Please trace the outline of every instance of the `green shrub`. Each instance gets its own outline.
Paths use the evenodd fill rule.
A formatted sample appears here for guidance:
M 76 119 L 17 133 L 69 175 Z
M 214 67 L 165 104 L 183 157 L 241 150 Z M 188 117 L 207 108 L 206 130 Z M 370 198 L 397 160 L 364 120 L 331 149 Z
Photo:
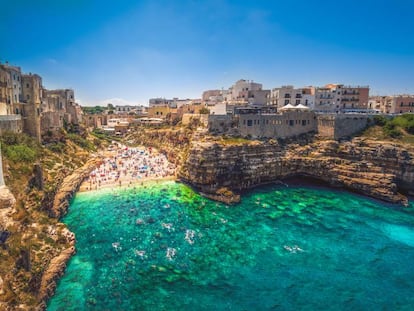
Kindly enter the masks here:
M 68 135 L 67 133 L 67 138 L 71 140 L 76 144 L 81 147 L 88 150 L 96 150 L 95 146 L 91 142 L 84 138 L 79 135 L 73 133 L 69 133 Z
M 37 151 L 25 145 L 10 145 L 12 146 L 7 146 L 4 151 L 7 158 L 16 163 L 17 162 L 26 162 L 26 163 L 35 161 L 37 157 Z
M 373 117 L 374 121 L 374 122 L 376 125 L 383 126 L 387 123 L 387 119 L 383 116 L 381 115 L 377 115 Z
M 393 138 L 397 138 L 401 136 L 402 135 L 401 131 L 397 128 L 396 129 L 396 125 L 391 121 L 386 123 L 383 129 L 384 129 L 384 133 L 389 136 Z
M 64 144 L 60 142 L 56 142 L 58 143 L 53 143 L 48 145 L 47 148 L 53 152 L 58 153 L 63 153 L 65 148 L 65 144 Z

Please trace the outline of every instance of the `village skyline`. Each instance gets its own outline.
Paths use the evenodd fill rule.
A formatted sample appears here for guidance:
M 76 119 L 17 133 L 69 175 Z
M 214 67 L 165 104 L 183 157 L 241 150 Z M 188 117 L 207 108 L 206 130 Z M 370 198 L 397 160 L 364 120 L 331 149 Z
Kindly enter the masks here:
M 306 86 L 322 86 L 329 83 L 338 83 L 348 85 L 370 85 L 370 95 L 414 94 L 414 85 L 410 76 L 414 68 L 414 39 L 410 33 L 414 23 L 410 16 L 414 4 L 409 1 L 366 1 L 353 5 L 346 3 L 333 5 L 324 1 L 296 1 L 294 6 L 290 3 L 273 3 L 266 1 L 248 1 L 242 2 L 209 0 L 201 4 L 193 1 L 177 1 L 167 4 L 157 1 L 124 1 L 120 3 L 103 3 L 96 1 L 46 1 L 39 3 L 24 1 L 5 3 L 1 15 L 0 26 L 3 36 L 0 42 L 0 62 L 23 67 L 26 72 L 35 72 L 43 77 L 43 83 L 53 89 L 71 88 L 76 90 L 79 103 L 87 106 L 104 105 L 109 102 L 120 104 L 147 105 L 149 98 L 197 98 L 204 90 L 227 88 L 240 78 L 257 81 L 269 89 L 283 85 Z M 387 16 L 388 22 L 378 22 L 376 16 Z

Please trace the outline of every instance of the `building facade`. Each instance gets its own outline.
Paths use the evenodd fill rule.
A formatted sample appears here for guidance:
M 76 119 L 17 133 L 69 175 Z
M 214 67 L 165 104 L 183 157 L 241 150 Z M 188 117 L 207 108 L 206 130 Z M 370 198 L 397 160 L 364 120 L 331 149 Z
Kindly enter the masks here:
M 324 87 L 317 87 L 315 90 L 315 103 L 314 110 L 324 113 L 330 113 L 351 112 L 362 111 L 368 109 L 369 90 L 369 86 L 347 86 L 340 84 L 329 84 Z
M 43 90 L 42 83 L 42 79 L 39 75 L 33 74 L 21 74 L 21 84 L 22 90 L 21 99 L 19 103 L 15 105 L 16 111 L 19 111 L 22 116 L 23 122 L 23 131 L 29 135 L 35 138 L 40 142 L 41 140 L 41 128 L 40 124 L 41 114 L 41 106 Z
M 270 92 L 270 90 L 262 90 L 262 84 L 253 82 L 254 81 L 241 79 L 239 80 L 227 90 L 223 92 L 222 96 L 224 101 L 230 104 L 237 105 L 263 106 L 266 105 Z
M 370 97 L 368 107 L 370 108 L 386 114 L 397 114 L 410 113 L 414 113 L 414 95 L 395 95 L 391 96 L 380 96 Z
M 309 109 L 290 109 L 275 113 L 270 113 L 260 108 L 250 109 L 252 108 L 238 109 L 236 107 L 234 115 L 209 115 L 208 128 L 211 133 L 223 133 L 237 130 L 237 134 L 244 137 L 261 138 L 286 138 L 308 133 L 312 132 L 316 132 L 317 126 L 315 113 Z
M 267 102 L 267 105 L 277 107 L 275 108 L 280 108 L 284 106 L 289 104 L 294 106 L 298 105 L 302 103 L 301 98 L 302 100 L 302 89 L 296 89 L 292 86 L 290 85 L 286 85 L 288 86 L 283 86 L 271 89 L 270 95 Z
M 41 132 L 44 134 L 49 131 L 57 131 L 63 128 L 65 124 L 71 124 L 77 127 L 82 121 L 82 113 L 80 105 L 76 103 L 75 98 L 74 90 L 70 89 L 61 89 L 51 90 L 43 89 L 43 96 L 41 108 Z

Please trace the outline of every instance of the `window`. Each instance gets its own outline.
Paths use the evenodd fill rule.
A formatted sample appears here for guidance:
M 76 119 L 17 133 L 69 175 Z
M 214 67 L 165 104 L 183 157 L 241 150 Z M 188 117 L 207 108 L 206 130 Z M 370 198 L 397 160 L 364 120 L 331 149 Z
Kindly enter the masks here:
M 302 126 L 306 126 L 306 120 L 302 120 Z
M 28 89 L 30 87 L 29 83 L 27 83 L 26 86 Z
M 294 120 L 289 120 L 289 124 L 290 126 L 294 126 Z
M 28 101 L 30 99 L 30 95 L 28 95 L 26 97 Z
M 247 126 L 252 126 L 253 124 L 252 120 L 247 120 Z

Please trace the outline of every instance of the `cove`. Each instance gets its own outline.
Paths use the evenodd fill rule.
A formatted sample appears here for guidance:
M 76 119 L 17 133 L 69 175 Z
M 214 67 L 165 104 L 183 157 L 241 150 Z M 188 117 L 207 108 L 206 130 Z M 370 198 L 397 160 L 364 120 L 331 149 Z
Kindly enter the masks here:
M 255 189 L 243 195 L 241 204 L 230 206 L 209 200 L 199 195 L 186 185 L 169 181 L 137 188 L 111 189 L 77 194 L 71 204 L 68 214 L 63 220 L 77 236 L 77 254 L 70 260 L 67 269 L 47 307 L 48 311 L 63 310 L 316 310 L 370 310 L 374 309 L 409 310 L 414 303 L 414 203 L 410 202 L 410 208 L 400 209 L 363 197 L 342 191 L 304 186 L 268 186 Z

